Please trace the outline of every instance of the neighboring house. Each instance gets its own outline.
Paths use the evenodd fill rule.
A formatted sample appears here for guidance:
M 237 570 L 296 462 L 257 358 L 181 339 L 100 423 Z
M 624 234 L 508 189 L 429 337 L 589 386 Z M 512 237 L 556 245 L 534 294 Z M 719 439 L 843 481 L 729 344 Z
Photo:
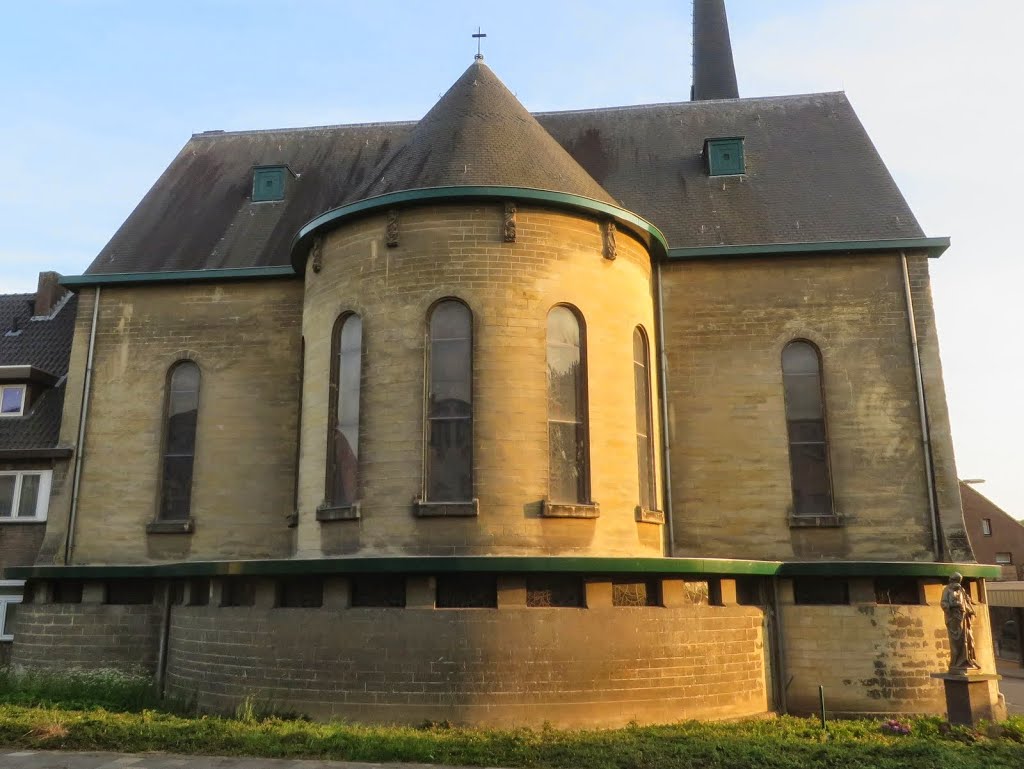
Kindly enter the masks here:
M 53 272 L 40 273 L 37 293 L 0 295 L 0 568 L 34 563 L 44 536 L 51 486 L 65 477 L 71 449 L 58 445 L 66 379 L 78 298 L 58 284 L 59 276 Z M 14 606 L 21 602 L 23 580 L 0 580 L 0 662 L 9 654 Z
M 961 481 L 960 488 L 964 518 L 973 552 L 979 563 L 996 564 L 1000 566 L 1001 572 L 1000 580 L 1024 580 L 1024 524 L 1000 508 L 971 485 Z
M 997 564 L 1001 571 L 999 581 L 1018 581 L 1024 578 L 1024 524 L 1007 513 L 969 484 L 961 481 L 961 494 L 965 524 L 975 557 L 980 563 Z M 1019 589 L 1024 585 L 1016 585 L 1017 590 L 990 591 L 993 603 L 1007 603 L 1008 605 L 990 605 L 991 621 L 996 652 L 1001 658 L 1020 660 L 1024 664 L 1024 645 L 1021 638 L 1024 633 L 1024 612 L 1021 608 Z
M 816 710 L 824 685 L 832 713 L 944 711 L 945 630 L 939 596 L 950 572 L 961 571 L 978 601 L 977 634 L 989 633 L 982 580 L 999 572 L 974 562 L 963 524 L 929 285 L 929 262 L 949 241 L 925 236 L 843 93 L 739 99 L 723 3 L 694 3 L 694 86 L 691 102 L 531 114 L 479 58 L 420 121 L 202 134 L 192 137 L 83 275 L 63 278 L 80 298 L 59 445 L 76 447 L 74 471 L 55 475 L 46 532 L 35 565 L 6 569 L 7 576 L 31 581 L 16 618 L 12 663 L 28 668 L 117 667 L 149 673 L 167 693 L 225 711 L 252 697 L 292 711 L 362 720 L 605 725 Z M 976 694 L 993 705 L 998 694 L 994 681 Z M 72 637 L 53 630 L 67 623 L 89 629 Z

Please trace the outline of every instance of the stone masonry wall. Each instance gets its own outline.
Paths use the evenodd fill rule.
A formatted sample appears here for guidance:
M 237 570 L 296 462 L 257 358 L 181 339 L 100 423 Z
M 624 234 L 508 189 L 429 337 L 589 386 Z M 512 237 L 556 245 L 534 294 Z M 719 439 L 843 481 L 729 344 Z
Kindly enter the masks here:
M 321 272 L 307 269 L 303 328 L 305 356 L 297 554 L 308 557 L 354 552 L 365 554 L 501 554 L 662 555 L 663 526 L 635 520 L 639 499 L 632 338 L 638 324 L 654 340 L 650 259 L 643 244 L 620 231 L 615 261 L 603 257 L 600 224 L 583 216 L 519 207 L 516 243 L 502 242 L 502 206 L 465 204 L 401 210 L 398 247 L 386 247 L 384 215 L 357 221 L 324 236 Z M 412 502 L 423 493 L 425 340 L 429 307 L 446 296 L 463 300 L 473 313 L 473 493 L 479 500 L 479 517 L 416 519 Z M 586 324 L 591 499 L 600 505 L 599 518 L 542 518 L 542 500 L 548 495 L 548 456 L 546 327 L 549 310 L 561 302 L 577 307 Z M 331 333 L 338 316 L 356 311 L 363 319 L 360 467 L 361 521 L 319 523 L 314 510 L 324 501 Z M 656 369 L 651 355 L 652 390 L 657 393 Z M 661 408 L 651 404 L 656 421 Z
M 759 714 L 767 710 L 761 609 L 750 607 L 695 606 L 682 608 L 368 609 L 285 609 L 176 607 L 173 612 L 167 674 L 168 692 L 215 710 L 232 710 L 248 696 L 259 706 L 362 721 L 419 723 L 429 719 L 497 725 L 552 723 L 561 726 L 667 722 L 688 718 L 720 718 Z
M 158 607 L 151 605 L 111 605 L 95 603 L 64 604 L 27 603 L 18 607 L 13 628 L 15 639 L 11 655 L 11 666 L 56 672 L 75 670 L 115 669 L 133 673 L 152 674 L 155 669 L 160 621 Z
M 274 280 L 103 288 L 101 299 L 72 563 L 129 563 L 226 558 L 286 557 L 291 551 L 291 533 L 286 522 L 294 507 L 295 440 L 298 420 L 301 281 Z M 200 366 L 201 384 L 191 510 L 196 530 L 191 534 L 147 534 L 146 525 L 157 515 L 167 373 L 171 365 L 188 357 Z M 80 383 L 94 297 L 84 297 L 74 343 L 61 442 L 72 446 L 77 441 Z M 54 477 L 54 495 L 41 562 L 61 561 L 67 522 L 71 474 L 60 482 Z
M 932 559 L 925 467 L 901 267 L 898 254 L 858 256 L 720 260 L 667 265 L 664 271 L 665 316 L 676 555 L 774 559 L 860 559 L 899 560 Z M 781 366 L 782 348 L 793 339 L 807 339 L 820 347 L 835 508 L 846 524 L 836 528 L 790 528 L 792 498 Z M 934 437 L 943 475 L 951 472 L 952 447 L 937 415 Z M 959 500 L 946 502 L 949 519 L 959 518 Z
M 942 610 L 938 603 L 943 584 L 926 585 L 927 605 L 881 605 L 866 603 L 837 606 L 781 605 L 781 618 L 784 637 L 785 675 L 792 678 L 786 697 L 790 713 L 816 713 L 819 707 L 818 685 L 824 685 L 827 709 L 834 713 L 945 713 L 946 706 L 942 681 L 930 676 L 948 670 L 949 648 Z M 976 602 L 974 637 L 982 672 L 995 672 L 993 650 L 987 604 Z

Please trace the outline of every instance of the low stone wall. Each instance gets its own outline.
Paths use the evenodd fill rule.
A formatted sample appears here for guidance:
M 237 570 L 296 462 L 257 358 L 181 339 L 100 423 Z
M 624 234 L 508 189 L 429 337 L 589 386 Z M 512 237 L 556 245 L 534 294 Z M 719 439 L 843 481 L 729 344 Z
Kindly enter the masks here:
M 942 610 L 938 605 L 855 605 L 836 606 L 782 605 L 783 644 L 786 676 L 791 678 L 786 696 L 789 712 L 796 714 L 815 713 L 819 708 L 818 685 L 824 685 L 827 711 L 834 713 L 918 713 L 945 714 L 946 708 L 942 681 L 930 677 L 934 673 L 946 672 L 949 661 L 949 648 Z M 993 647 L 990 635 L 987 604 L 978 604 L 974 628 L 975 643 L 982 670 L 994 671 Z
M 167 693 L 196 701 L 204 709 L 231 710 L 248 697 L 259 706 L 362 721 L 418 723 L 427 720 L 482 724 L 621 725 L 633 720 L 643 723 L 734 717 L 764 713 L 768 709 L 761 608 L 697 606 L 581 609 L 561 608 L 446 609 L 291 609 L 175 607 L 172 618 L 167 675 Z
M 20 605 L 14 619 L 13 632 L 15 639 L 11 653 L 12 667 L 61 672 L 76 670 L 115 669 L 127 672 L 152 674 L 155 670 L 159 629 L 159 611 L 154 605 L 112 605 L 96 603 L 55 604 L 51 603 L 26 603 Z

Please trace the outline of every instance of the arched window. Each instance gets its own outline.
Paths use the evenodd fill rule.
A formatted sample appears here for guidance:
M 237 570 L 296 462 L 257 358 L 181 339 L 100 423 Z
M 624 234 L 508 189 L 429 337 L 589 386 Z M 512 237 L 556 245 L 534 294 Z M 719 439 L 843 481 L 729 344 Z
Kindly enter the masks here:
M 472 453 L 472 316 L 468 307 L 460 301 L 450 299 L 434 304 L 429 319 L 429 363 L 427 411 L 428 444 L 426 462 L 426 499 L 435 502 L 470 502 L 473 496 Z
M 821 361 L 818 349 L 807 341 L 798 340 L 788 343 L 782 353 L 782 364 L 793 496 L 794 515 L 829 515 L 833 513 L 832 495 L 821 371 Z
M 649 349 L 646 335 L 641 327 L 636 326 L 633 336 L 633 367 L 635 390 L 635 410 L 640 506 L 645 510 L 654 510 L 656 506 L 655 473 L 652 420 L 651 391 L 649 369 Z
M 362 324 L 360 316 L 349 313 L 341 316 L 335 324 L 332 339 L 332 360 L 330 384 L 327 487 L 326 498 L 330 507 L 344 507 L 353 505 L 358 500 L 358 478 L 360 393 L 362 354 Z
M 165 413 L 166 421 L 162 462 L 160 510 L 159 519 L 171 521 L 184 521 L 190 517 L 190 510 L 200 384 L 200 374 L 198 366 L 189 360 L 174 365 L 169 376 Z
M 547 322 L 547 372 L 548 394 L 549 472 L 549 497 L 553 503 L 589 504 L 589 490 L 587 400 L 585 337 L 580 317 L 569 307 L 558 305 L 549 312 Z

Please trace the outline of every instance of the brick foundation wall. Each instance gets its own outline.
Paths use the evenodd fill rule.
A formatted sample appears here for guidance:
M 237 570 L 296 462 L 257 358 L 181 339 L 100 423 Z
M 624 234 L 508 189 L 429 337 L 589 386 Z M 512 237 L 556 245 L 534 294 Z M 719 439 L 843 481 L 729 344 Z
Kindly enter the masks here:
M 926 605 L 880 605 L 870 604 L 831 606 L 782 605 L 781 613 L 784 636 L 785 676 L 793 678 L 787 691 L 788 710 L 794 714 L 818 712 L 819 707 L 818 685 L 824 685 L 827 711 L 835 713 L 945 713 L 946 707 L 942 681 L 931 678 L 931 674 L 946 672 L 949 662 L 949 648 L 943 613 L 938 601 L 942 585 L 930 586 L 930 603 Z M 995 672 L 987 604 L 975 603 L 974 639 L 983 672 Z
M 764 713 L 767 708 L 761 608 L 716 606 L 580 609 L 552 608 L 477 609 L 287 609 L 210 607 L 175 607 L 172 616 L 166 691 L 214 710 L 232 710 L 247 697 L 272 708 L 362 721 L 419 723 L 426 719 L 501 725 L 553 723 L 560 726 L 666 722 L 689 718 L 726 718 Z
M 159 608 L 153 605 L 82 604 L 20 604 L 12 626 L 15 639 L 11 653 L 12 667 L 61 672 L 76 670 L 114 669 L 135 673 L 153 673 L 155 669 L 159 628 Z

